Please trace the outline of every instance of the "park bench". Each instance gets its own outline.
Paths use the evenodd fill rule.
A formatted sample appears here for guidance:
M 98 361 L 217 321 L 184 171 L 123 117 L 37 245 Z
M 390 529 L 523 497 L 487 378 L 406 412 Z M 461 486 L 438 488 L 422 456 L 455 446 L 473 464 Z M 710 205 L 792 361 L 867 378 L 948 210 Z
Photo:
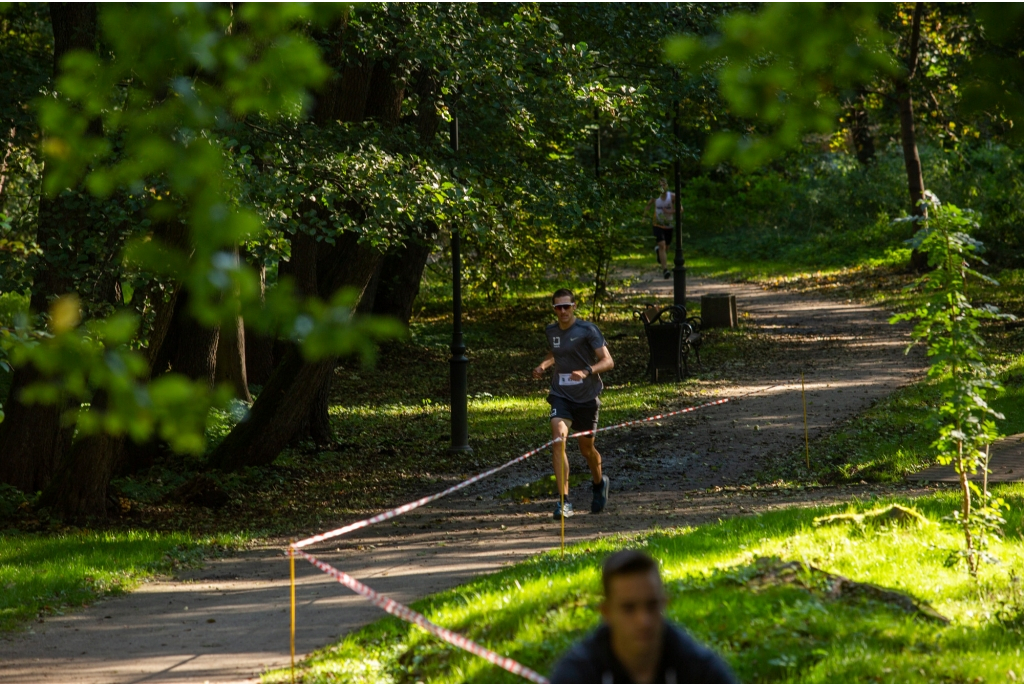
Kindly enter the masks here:
M 695 354 L 698 363 L 700 363 L 701 329 L 701 318 L 696 316 L 688 317 L 684 307 L 674 305 L 660 308 L 650 303 L 644 303 L 644 309 L 634 310 L 634 317 L 643 324 L 650 351 L 649 361 L 647 369 L 651 382 L 657 382 L 661 371 L 673 372 L 677 381 L 689 375 L 688 358 L 691 351 Z

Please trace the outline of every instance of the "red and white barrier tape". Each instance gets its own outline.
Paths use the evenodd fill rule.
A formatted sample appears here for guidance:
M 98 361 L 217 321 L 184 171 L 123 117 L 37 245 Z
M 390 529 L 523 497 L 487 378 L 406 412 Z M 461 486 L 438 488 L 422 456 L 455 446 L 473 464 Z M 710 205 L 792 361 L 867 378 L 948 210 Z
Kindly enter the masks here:
M 391 614 L 420 627 L 441 639 L 453 645 L 480 657 L 497 666 L 536 683 L 548 683 L 543 676 L 510 658 L 501 656 L 454 632 L 436 625 L 408 607 L 376 591 L 347 574 L 305 552 L 302 548 L 388 520 L 437 500 L 477 482 L 526 459 L 561 441 L 560 437 L 550 441 L 500 466 L 487 470 L 445 490 L 337 529 L 304 539 L 291 544 L 290 548 L 322 571 L 353 591 L 367 598 L 378 607 Z M 704 404 L 653 416 L 569 435 L 566 439 L 590 436 L 602 432 L 658 420 L 729 402 L 729 397 Z
M 416 625 L 439 638 L 463 650 L 470 652 L 507 671 L 536 683 L 549 683 L 547 679 L 538 673 L 511 658 L 502 656 L 457 633 L 434 624 L 422 615 L 408 607 L 384 595 L 380 594 L 349 575 L 301 550 L 294 550 L 322 571 L 353 591 L 367 598 L 374 604 L 383 610 L 403 620 Z
M 506 463 L 483 472 L 440 492 L 400 506 L 355 523 L 292 543 L 290 547 L 296 550 L 388 520 L 437 500 L 480 481 L 494 474 L 520 462 L 542 451 L 560 440 L 554 439 Z M 587 437 L 596 433 L 630 426 L 662 419 L 729 402 L 729 397 L 700 405 L 592 430 L 571 434 L 567 438 Z

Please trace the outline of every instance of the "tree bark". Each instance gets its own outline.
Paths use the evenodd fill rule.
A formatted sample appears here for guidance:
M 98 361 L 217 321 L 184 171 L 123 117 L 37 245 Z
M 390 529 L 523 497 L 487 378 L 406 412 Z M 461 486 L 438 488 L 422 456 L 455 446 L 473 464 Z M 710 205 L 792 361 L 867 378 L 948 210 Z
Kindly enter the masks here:
M 67 197 L 62 195 L 51 198 L 43 194 L 40 199 L 37 235 L 37 242 L 44 252 L 36 263 L 33 272 L 33 288 L 30 307 L 37 312 L 45 311 L 50 298 L 67 293 L 71 285 L 69 263 L 76 249 L 69 242 L 68 228 L 81 225 L 81 217 L 75 215 L 77 211 L 66 207 Z M 95 51 L 97 39 L 97 5 L 93 3 L 50 3 L 51 22 L 54 38 L 54 60 L 53 64 L 54 84 L 60 73 L 60 64 L 65 55 L 74 50 Z M 90 134 L 103 135 L 99 120 L 90 122 Z
M 221 327 L 216 353 L 216 359 L 215 378 L 217 382 L 226 382 L 231 385 L 237 398 L 247 403 L 252 401 L 248 386 L 246 363 L 246 344 L 244 323 L 242 317 L 237 317 L 233 325 L 226 325 Z
M 274 362 L 273 350 L 274 346 L 274 338 L 244 325 L 244 332 L 246 348 L 245 360 L 247 381 L 252 384 L 262 386 L 267 382 L 273 370 Z M 266 265 L 261 262 L 258 266 L 260 282 L 260 295 L 261 301 L 265 301 L 266 284 Z
M 105 433 L 81 437 L 73 444 L 67 464 L 57 472 L 50 484 L 42 493 L 39 504 L 65 520 L 81 521 L 89 517 L 105 518 L 107 511 L 107 491 L 110 479 L 124 444 L 124 436 L 116 436 Z M 99 393 L 92 402 L 95 407 L 104 407 L 107 399 Z
M 374 65 L 365 107 L 365 116 L 370 119 L 374 119 L 387 128 L 395 126 L 399 121 L 403 97 L 405 92 L 404 83 L 398 77 L 398 72 L 394 60 L 378 61 Z
M 384 258 L 375 273 L 360 305 L 360 313 L 394 316 L 407 325 L 411 318 L 413 304 L 418 293 L 424 269 L 438 234 L 437 226 L 431 222 L 423 227 L 423 234 L 413 233 L 407 237 L 404 245 L 389 252 Z M 425 70 L 418 70 L 415 75 L 413 91 L 417 99 L 417 110 L 411 122 L 415 125 L 422 148 L 428 148 L 433 145 L 440 121 L 434 101 L 436 97 L 438 85 L 433 73 Z
M 39 377 L 34 369 L 20 369 L 13 375 L 8 401 L 5 407 L 6 419 L 0 426 L 0 480 L 30 493 L 45 488 L 71 444 L 72 428 L 62 426 L 62 415 L 68 407 L 64 402 L 53 405 L 25 405 L 20 400 L 21 392 Z M 68 228 L 81 225 L 81 217 L 75 216 L 75 210 L 67 206 L 64 195 L 51 198 L 44 195 L 39 199 L 37 241 L 43 252 L 32 266 L 33 280 L 29 307 L 36 312 L 46 311 L 52 298 L 66 293 L 71 286 L 67 265 L 69 256 L 73 251 L 68 243 Z M 60 62 L 67 53 L 75 49 L 96 50 L 97 7 L 94 3 L 50 3 L 50 11 L 54 37 L 54 82 L 60 72 Z M 94 121 L 91 127 L 95 134 L 99 124 Z
M 112 462 L 112 473 L 135 473 L 142 469 L 153 465 L 162 451 L 167 449 L 166 445 L 155 436 L 141 444 L 129 439 L 124 441 L 120 457 Z M 153 375 L 155 360 L 160 356 L 172 324 L 177 302 L 181 289 L 175 287 L 166 301 L 161 301 L 156 304 L 157 312 L 153 327 L 150 333 L 148 346 L 145 353 L 151 376 Z
M 896 92 L 900 117 L 901 139 L 911 205 L 911 215 L 927 219 L 927 209 L 923 202 L 925 188 L 921 163 L 916 140 L 913 103 L 911 93 L 911 85 L 917 70 L 920 39 L 920 27 L 925 3 L 919 2 L 915 4 L 906 64 L 906 74 L 896 82 Z M 911 256 L 911 266 L 919 271 L 927 267 L 927 255 L 915 249 Z
M 876 150 L 873 136 L 870 129 L 870 123 L 866 108 L 866 99 L 864 89 L 861 88 L 850 104 L 849 110 L 851 133 L 858 162 L 865 167 L 870 166 L 874 160 Z
M 427 229 L 427 236 L 409 238 L 403 246 L 385 256 L 378 271 L 379 277 L 371 311 L 375 314 L 395 317 L 407 325 L 410 321 L 415 299 L 419 292 L 423 272 L 428 259 L 433 249 L 433 240 L 437 235 L 437 227 L 431 224 Z
M 4 149 L 4 153 L 0 162 L 0 210 L 4 205 L 4 192 L 7 186 L 9 162 L 10 156 L 14 149 L 16 141 L 17 128 L 12 126 L 9 131 Z
M 215 351 L 214 370 L 214 380 L 219 383 L 226 382 L 233 388 L 236 398 L 250 403 L 252 399 L 249 392 L 246 368 L 246 346 L 244 322 L 240 316 L 236 316 L 233 322 L 220 326 L 219 335 Z M 240 257 L 237 245 L 233 254 L 235 263 L 238 264 Z
M 210 456 L 209 463 L 216 468 L 227 470 L 269 464 L 303 427 L 310 425 L 313 407 L 317 404 L 323 385 L 328 384 L 336 364 L 336 358 L 330 357 L 311 362 L 304 361 L 298 346 L 288 346 L 281 361 L 254 403 L 246 420 L 238 424 Z M 379 252 L 359 243 L 359 234 L 347 232 L 338 238 L 336 245 L 324 250 L 324 260 L 317 265 L 321 294 L 332 294 L 342 287 L 353 286 L 363 290 L 379 259 Z
M 187 290 L 183 290 L 177 296 L 169 329 L 158 352 L 155 357 L 151 369 L 154 376 L 169 372 L 179 373 L 195 380 L 205 380 L 212 386 L 215 381 L 219 329 L 206 327 L 197 322 L 188 311 L 189 297 Z
M 15 369 L 12 379 L 10 395 L 4 406 L 6 416 L 0 427 L 0 481 L 16 487 L 26 493 L 35 493 L 48 485 L 59 463 L 70 447 L 74 428 L 62 426 L 62 415 L 67 405 L 63 402 L 53 405 L 23 404 L 19 398 L 20 392 L 41 377 L 32 366 Z

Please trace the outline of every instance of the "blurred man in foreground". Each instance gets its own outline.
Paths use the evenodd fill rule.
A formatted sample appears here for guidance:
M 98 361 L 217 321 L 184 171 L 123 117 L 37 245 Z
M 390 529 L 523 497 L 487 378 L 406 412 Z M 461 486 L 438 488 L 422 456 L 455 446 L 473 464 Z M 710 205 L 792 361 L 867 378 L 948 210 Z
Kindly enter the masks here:
M 663 615 L 667 600 L 655 560 L 641 551 L 624 550 L 611 555 L 604 563 L 602 577 L 605 597 L 600 607 L 604 622 L 596 631 L 572 648 L 557 664 L 551 678 L 552 683 L 733 683 L 737 682 L 729 666 L 717 655 L 665 620 Z

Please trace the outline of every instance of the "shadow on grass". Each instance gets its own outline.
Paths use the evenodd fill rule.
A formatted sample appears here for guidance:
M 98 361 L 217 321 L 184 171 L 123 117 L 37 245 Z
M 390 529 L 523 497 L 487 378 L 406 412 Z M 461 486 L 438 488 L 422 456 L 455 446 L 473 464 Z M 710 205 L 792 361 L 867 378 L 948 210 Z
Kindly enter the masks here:
M 560 654 L 597 625 L 600 563 L 609 552 L 626 546 L 644 549 L 660 560 L 671 599 L 668 615 L 725 656 L 744 681 L 922 681 L 1015 680 L 1010 674 L 1020 663 L 1021 632 L 1004 627 L 994 616 L 1006 616 L 1011 584 L 1007 570 L 1024 566 L 1024 545 L 1021 541 L 1024 486 L 999 490 L 1015 507 L 1005 529 L 1007 542 L 993 549 L 1007 564 L 1003 569 L 987 568 L 982 582 L 970 581 L 963 570 L 943 566 L 944 550 L 958 543 L 957 531 L 935 523 L 956 505 L 955 493 L 940 492 L 914 501 L 886 500 L 912 505 L 932 521 L 921 528 L 814 527 L 814 518 L 825 513 L 862 510 L 879 504 L 783 510 L 700 527 L 609 538 L 577 545 L 560 558 L 557 553 L 546 554 L 415 603 L 415 608 L 436 621 L 544 673 L 549 671 Z M 393 680 L 399 682 L 518 682 L 514 676 L 436 641 L 418 630 L 391 618 L 374 624 L 313 655 L 302 670 L 305 681 Z M 771 555 L 812 563 L 855 580 L 892 588 L 932 603 L 954 622 L 946 626 L 923 620 L 890 603 L 852 595 L 832 599 L 815 590 L 789 585 L 755 588 L 743 583 L 757 557 Z M 266 677 L 287 679 L 283 672 Z

